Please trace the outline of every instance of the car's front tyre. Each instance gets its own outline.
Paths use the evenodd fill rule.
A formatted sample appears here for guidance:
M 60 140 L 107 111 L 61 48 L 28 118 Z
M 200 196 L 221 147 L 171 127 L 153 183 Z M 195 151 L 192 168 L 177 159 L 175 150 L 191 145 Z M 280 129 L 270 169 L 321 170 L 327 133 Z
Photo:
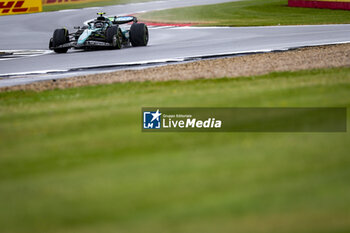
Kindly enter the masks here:
M 121 49 L 122 45 L 122 33 L 121 29 L 117 26 L 113 26 L 109 28 L 108 28 L 106 32 L 106 36 L 107 42 L 112 44 L 112 48 L 115 49 Z
M 58 46 L 62 45 L 69 42 L 69 34 L 68 30 L 63 28 L 64 29 L 56 29 L 53 34 L 52 43 L 50 40 L 50 43 L 54 48 Z M 57 53 L 66 53 L 68 50 L 68 48 L 57 48 L 53 50 Z

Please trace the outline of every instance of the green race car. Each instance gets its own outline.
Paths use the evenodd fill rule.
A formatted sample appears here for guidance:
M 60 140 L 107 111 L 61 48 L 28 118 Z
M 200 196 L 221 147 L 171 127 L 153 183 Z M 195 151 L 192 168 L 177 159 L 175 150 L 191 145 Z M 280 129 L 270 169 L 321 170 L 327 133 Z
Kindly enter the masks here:
M 69 48 L 82 49 L 92 49 L 103 48 L 120 49 L 124 46 L 125 47 L 132 45 L 133 46 L 145 46 L 148 44 L 149 36 L 148 29 L 146 25 L 142 23 L 137 23 L 137 18 L 133 16 L 109 17 L 104 17 L 104 13 L 98 13 L 98 17 L 95 19 L 88 22 L 82 27 L 74 27 L 78 30 L 74 33 L 69 33 L 66 28 L 56 29 L 53 34 L 53 36 L 50 40 L 48 49 L 53 50 L 57 53 L 66 53 Z M 131 26 L 127 24 L 132 22 Z

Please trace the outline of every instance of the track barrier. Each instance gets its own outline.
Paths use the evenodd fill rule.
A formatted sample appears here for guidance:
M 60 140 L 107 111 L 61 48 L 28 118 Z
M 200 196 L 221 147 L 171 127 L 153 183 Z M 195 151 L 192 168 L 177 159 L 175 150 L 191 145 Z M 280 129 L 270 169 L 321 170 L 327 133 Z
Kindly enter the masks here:
M 42 0 L 0 0 L 0 16 L 4 15 L 23 14 L 28 13 L 41 12 L 42 10 Z
M 287 4 L 291 7 L 298 7 L 317 8 L 338 9 L 346 10 L 350 10 L 350 0 L 289 0 Z

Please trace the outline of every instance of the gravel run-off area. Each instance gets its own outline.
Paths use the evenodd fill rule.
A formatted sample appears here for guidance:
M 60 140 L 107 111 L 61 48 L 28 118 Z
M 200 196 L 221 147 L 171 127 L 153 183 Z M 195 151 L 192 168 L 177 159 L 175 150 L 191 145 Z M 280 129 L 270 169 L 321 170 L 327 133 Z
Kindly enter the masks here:
M 80 76 L 69 78 L 31 83 L 31 84 L 0 88 L 0 91 L 27 90 L 39 91 L 59 88 L 60 89 L 84 86 L 115 83 L 120 82 L 166 81 L 173 80 L 212 79 L 226 77 L 233 78 L 238 77 L 262 75 L 272 72 L 287 71 L 293 71 L 311 69 L 324 68 L 343 67 L 350 66 L 350 44 L 333 45 L 308 47 L 282 52 L 265 53 L 216 59 L 204 60 L 180 64 L 149 68 L 138 70 L 131 70 L 119 71 L 108 73 Z

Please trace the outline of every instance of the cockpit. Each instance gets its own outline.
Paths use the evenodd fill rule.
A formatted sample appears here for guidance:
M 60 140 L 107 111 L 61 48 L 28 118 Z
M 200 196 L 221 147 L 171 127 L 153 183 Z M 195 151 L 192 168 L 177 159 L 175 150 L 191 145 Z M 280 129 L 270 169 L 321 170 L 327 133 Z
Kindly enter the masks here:
M 96 13 L 99 15 L 95 20 L 88 23 L 88 25 L 92 28 L 104 28 L 108 26 L 108 24 L 109 20 L 103 16 L 106 13 Z
M 96 28 L 103 28 L 105 26 L 106 22 L 98 20 L 93 22 L 93 27 Z

